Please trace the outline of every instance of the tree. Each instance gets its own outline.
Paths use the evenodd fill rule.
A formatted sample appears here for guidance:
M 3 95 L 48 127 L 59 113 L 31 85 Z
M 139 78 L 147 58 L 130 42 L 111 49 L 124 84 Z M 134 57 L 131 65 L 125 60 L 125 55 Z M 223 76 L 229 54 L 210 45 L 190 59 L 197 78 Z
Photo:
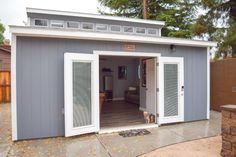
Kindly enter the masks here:
M 196 18 L 198 0 L 147 0 L 147 13 L 148 19 L 155 20 L 161 20 L 167 22 L 162 30 L 162 35 L 165 36 L 175 37 L 192 38 L 193 36 L 191 31 L 191 27 L 194 22 Z M 143 18 L 143 0 L 99 0 L 102 6 L 98 11 L 103 14 L 107 14 L 115 16 L 121 16 L 137 18 Z
M 5 30 L 4 26 L 2 26 L 4 25 L 0 23 L 0 44 L 3 44 L 4 37 L 3 34 Z
M 214 40 L 218 42 L 218 47 L 215 58 L 219 58 L 220 57 L 222 53 L 223 53 L 225 57 L 230 56 L 232 53 L 236 55 L 236 1 L 234 0 L 201 0 L 201 4 L 202 8 L 207 12 L 199 17 L 196 22 L 192 27 L 192 30 L 194 34 L 200 37 L 207 38 L 210 40 Z

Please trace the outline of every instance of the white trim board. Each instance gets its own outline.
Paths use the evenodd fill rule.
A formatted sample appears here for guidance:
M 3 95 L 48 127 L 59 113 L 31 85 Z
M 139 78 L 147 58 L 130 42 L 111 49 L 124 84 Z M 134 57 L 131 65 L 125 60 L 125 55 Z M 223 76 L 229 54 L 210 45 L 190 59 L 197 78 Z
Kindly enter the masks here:
M 12 129 L 12 140 L 15 141 L 18 139 L 17 134 L 17 96 L 16 75 L 16 36 L 14 35 L 12 35 L 12 37 L 11 44 L 12 42 L 11 51 L 11 85 L 11 113 Z
M 207 119 L 210 119 L 210 49 L 208 46 L 207 51 Z
M 31 8 L 26 8 L 27 15 L 28 13 L 45 14 L 53 15 L 68 16 L 78 17 L 91 18 L 100 19 L 104 20 L 121 21 L 129 22 L 140 23 L 147 24 L 160 25 L 161 27 L 165 25 L 165 22 L 163 21 L 146 20 L 142 19 L 132 18 L 123 17 L 111 16 L 96 14 L 87 13 L 83 13 L 67 11 L 51 10 L 47 9 Z
M 178 38 L 162 37 L 158 37 L 142 36 L 127 34 L 129 35 L 123 34 L 108 33 L 98 32 L 94 32 L 75 30 L 62 29 L 48 28 L 39 28 L 24 26 L 10 26 L 10 32 L 15 35 L 18 36 L 42 37 L 54 38 L 75 39 L 97 40 L 102 41 L 111 41 L 128 42 L 141 43 L 160 44 L 171 45 L 171 44 L 184 46 L 205 47 L 212 47 L 217 46 L 216 42 L 207 41 L 195 40 L 184 39 Z
M 154 52 L 150 53 L 142 52 L 137 52 L 121 51 L 106 51 L 94 50 L 93 53 L 98 55 L 107 56 L 120 56 L 135 57 L 160 57 L 161 55 L 160 53 L 156 53 Z

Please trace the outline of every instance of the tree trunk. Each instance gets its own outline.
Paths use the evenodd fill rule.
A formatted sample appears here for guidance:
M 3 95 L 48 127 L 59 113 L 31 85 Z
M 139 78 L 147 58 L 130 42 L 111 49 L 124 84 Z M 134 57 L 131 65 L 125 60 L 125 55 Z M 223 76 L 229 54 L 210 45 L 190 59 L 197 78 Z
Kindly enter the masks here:
M 147 19 L 147 0 L 143 0 L 143 19 Z

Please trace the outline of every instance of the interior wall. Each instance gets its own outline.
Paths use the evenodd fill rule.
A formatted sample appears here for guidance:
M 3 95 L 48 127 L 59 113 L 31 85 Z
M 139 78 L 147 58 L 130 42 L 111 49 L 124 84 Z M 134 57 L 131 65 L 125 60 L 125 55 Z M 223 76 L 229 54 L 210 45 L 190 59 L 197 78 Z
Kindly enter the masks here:
M 104 56 L 100 56 L 99 63 L 99 80 L 100 82 L 99 87 L 100 91 L 103 91 L 103 77 L 106 75 L 112 75 L 113 77 L 113 99 L 123 99 L 124 97 L 124 91 L 127 90 L 128 86 L 137 86 L 139 85 L 138 70 L 139 60 L 138 58 L 120 57 L 114 57 Z M 123 80 L 118 79 L 118 66 L 127 66 L 127 79 Z M 103 68 L 110 68 L 112 72 L 111 73 L 103 72 L 102 71 Z

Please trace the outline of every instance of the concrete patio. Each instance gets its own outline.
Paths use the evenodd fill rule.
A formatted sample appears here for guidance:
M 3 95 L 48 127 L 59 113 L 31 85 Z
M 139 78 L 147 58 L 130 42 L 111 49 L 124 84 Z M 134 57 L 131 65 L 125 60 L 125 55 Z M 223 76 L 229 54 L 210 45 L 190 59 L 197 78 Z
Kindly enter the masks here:
M 221 131 L 221 117 L 220 113 L 211 110 L 211 120 L 206 120 L 194 122 L 163 126 L 158 128 L 148 129 L 151 133 L 151 134 L 143 136 L 129 137 L 124 138 L 118 135 L 118 133 L 106 134 L 92 134 L 80 136 L 69 138 L 62 137 L 42 139 L 20 141 L 16 142 L 11 142 L 11 135 L 10 112 L 10 104 L 0 104 L 0 157 L 5 156 L 13 157 L 17 156 L 18 157 L 24 156 L 25 157 L 39 156 L 64 157 L 80 157 L 99 156 L 104 157 L 108 156 L 117 157 L 127 157 L 138 156 L 168 145 L 198 139 L 220 135 Z

